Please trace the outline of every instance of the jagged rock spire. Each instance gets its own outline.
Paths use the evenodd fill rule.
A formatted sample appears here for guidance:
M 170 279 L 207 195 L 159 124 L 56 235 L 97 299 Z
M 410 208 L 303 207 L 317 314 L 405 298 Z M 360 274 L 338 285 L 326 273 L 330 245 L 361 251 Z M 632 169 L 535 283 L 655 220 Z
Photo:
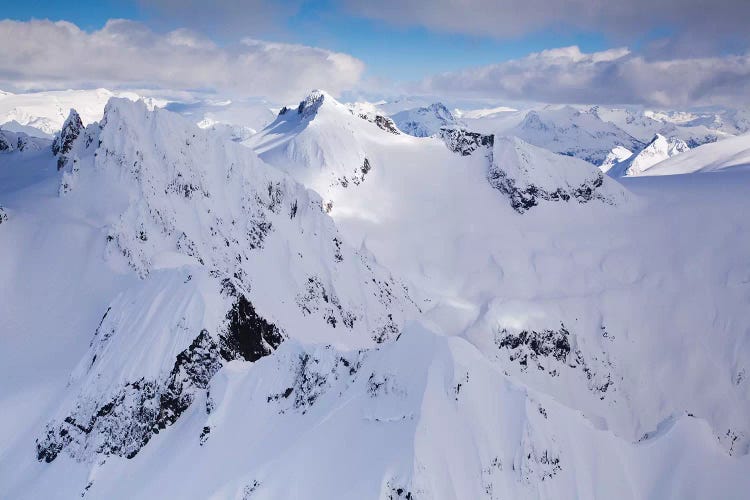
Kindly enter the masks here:
M 75 140 L 79 135 L 83 127 L 82 121 L 76 110 L 71 108 L 68 118 L 66 119 L 60 132 L 55 138 L 52 145 L 52 151 L 54 155 L 58 156 L 58 170 L 64 166 L 67 160 L 66 156 L 70 151 Z

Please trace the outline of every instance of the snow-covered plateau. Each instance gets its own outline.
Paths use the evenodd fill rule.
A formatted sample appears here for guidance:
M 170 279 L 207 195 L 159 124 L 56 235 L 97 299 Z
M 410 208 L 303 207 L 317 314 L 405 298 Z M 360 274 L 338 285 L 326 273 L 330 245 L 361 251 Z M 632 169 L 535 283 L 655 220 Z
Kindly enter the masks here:
M 447 106 L 406 99 L 392 103 L 342 103 L 320 90 L 270 116 L 264 102 L 223 110 L 223 104 L 186 106 L 100 90 L 0 96 L 0 144 L 0 498 L 427 499 L 578 498 L 582 499 L 747 498 L 750 485 L 750 142 L 739 113 L 697 114 L 594 108 L 548 107 L 520 110 L 499 106 L 451 112 Z M 71 100 L 100 104 L 79 109 Z

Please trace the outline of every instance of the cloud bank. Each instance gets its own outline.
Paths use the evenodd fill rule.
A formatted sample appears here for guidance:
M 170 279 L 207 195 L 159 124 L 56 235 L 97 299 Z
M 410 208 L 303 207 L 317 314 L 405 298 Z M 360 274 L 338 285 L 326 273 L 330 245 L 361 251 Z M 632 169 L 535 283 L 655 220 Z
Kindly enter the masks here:
M 642 104 L 664 106 L 691 106 L 707 104 L 750 104 L 750 54 L 712 57 L 663 60 L 649 60 L 624 48 L 586 54 L 575 46 L 534 53 L 520 59 L 428 77 L 411 88 L 414 92 L 462 97 L 491 98 L 552 103 Z
M 227 46 L 219 46 L 207 38 L 186 30 L 157 33 L 140 23 L 123 20 L 111 20 L 99 31 L 87 32 L 68 22 L 36 21 L 22 22 L 3 20 L 0 24 L 0 88 L 24 90 L 94 87 L 183 89 L 212 91 L 241 96 L 262 96 L 278 100 L 296 99 L 315 87 L 325 88 L 334 94 L 357 85 L 365 65 L 353 56 L 312 47 L 247 39 Z

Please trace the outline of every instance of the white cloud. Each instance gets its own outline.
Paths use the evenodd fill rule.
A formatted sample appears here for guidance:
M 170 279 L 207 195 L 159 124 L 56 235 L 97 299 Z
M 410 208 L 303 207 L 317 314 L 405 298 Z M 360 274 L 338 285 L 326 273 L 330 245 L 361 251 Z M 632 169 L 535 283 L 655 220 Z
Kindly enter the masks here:
M 325 88 L 334 94 L 356 85 L 364 69 L 363 62 L 348 55 L 306 46 L 249 40 L 227 46 L 220 46 L 197 34 L 186 30 L 177 30 L 165 34 L 157 33 L 140 23 L 123 20 L 111 20 L 99 31 L 87 32 L 68 22 L 37 21 L 21 22 L 6 20 L 0 22 L 0 86 L 12 89 L 45 89 L 92 86 L 205 90 L 245 96 L 263 96 L 280 100 L 295 99 L 316 87 Z
M 686 106 L 705 104 L 750 104 L 750 54 L 715 57 L 663 60 L 649 60 L 624 48 L 592 53 L 582 53 L 579 48 L 574 46 L 531 54 L 523 58 L 492 65 L 439 74 L 425 79 L 411 90 L 425 93 L 463 97 L 490 97 L 519 101 L 532 101 L 552 103 L 593 103 L 669 105 Z

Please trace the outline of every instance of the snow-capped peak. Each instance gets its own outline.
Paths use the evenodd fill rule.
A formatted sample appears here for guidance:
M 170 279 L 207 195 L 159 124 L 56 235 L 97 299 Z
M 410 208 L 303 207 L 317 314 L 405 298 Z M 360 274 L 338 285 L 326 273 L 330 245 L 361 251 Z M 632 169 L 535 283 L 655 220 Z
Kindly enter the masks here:
M 63 124 L 62 128 L 53 141 L 51 149 L 53 154 L 58 158 L 57 162 L 58 170 L 62 169 L 65 165 L 67 161 L 68 155 L 72 148 L 73 144 L 80 134 L 83 128 L 83 123 L 77 111 L 71 108 L 68 116 Z
M 611 165 L 604 171 L 613 177 L 630 176 L 636 176 L 641 175 L 650 168 L 660 162 L 691 149 L 683 140 L 673 137 L 667 137 L 657 133 L 650 142 L 642 149 L 633 155 Z
M 314 116 L 326 100 L 335 101 L 334 99 L 329 96 L 326 92 L 316 89 L 311 92 L 303 101 L 301 101 L 297 109 L 297 113 L 307 118 Z
M 71 108 L 67 117 L 63 124 L 62 128 L 55 138 L 52 145 L 52 151 L 54 155 L 67 154 L 70 150 L 73 143 L 80 133 L 83 128 L 83 123 L 78 113 L 75 109 Z

